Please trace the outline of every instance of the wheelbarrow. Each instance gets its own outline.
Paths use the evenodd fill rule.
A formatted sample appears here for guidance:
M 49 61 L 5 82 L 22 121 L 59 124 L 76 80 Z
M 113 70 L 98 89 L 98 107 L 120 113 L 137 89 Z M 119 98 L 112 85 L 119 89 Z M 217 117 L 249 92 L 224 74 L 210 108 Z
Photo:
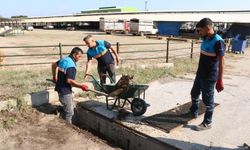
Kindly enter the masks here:
M 113 94 L 114 91 L 117 90 L 116 84 L 112 81 L 112 79 L 108 76 L 111 82 L 110 84 L 102 84 L 102 85 L 97 81 L 93 75 L 87 74 L 87 75 L 91 77 L 97 85 L 98 86 L 100 87 L 99 94 L 105 96 L 106 98 L 106 105 L 107 109 L 112 110 L 116 107 L 121 108 L 123 108 L 128 102 L 131 106 L 131 110 L 134 116 L 138 116 L 142 115 L 146 112 L 147 108 L 147 105 L 145 101 L 145 91 L 147 90 L 149 86 L 148 85 L 140 84 L 130 84 L 126 89 L 126 90 L 121 92 L 116 95 Z M 95 90 L 91 90 L 94 91 L 96 94 L 96 91 Z

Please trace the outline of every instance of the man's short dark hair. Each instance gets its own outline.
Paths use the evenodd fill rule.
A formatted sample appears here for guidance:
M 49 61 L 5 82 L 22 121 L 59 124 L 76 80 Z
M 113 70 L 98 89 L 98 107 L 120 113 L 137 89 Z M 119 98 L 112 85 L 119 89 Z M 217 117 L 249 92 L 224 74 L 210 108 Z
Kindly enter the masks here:
M 212 26 L 213 24 L 212 20 L 209 18 L 204 18 L 202 19 L 197 23 L 196 28 L 199 28 L 197 27 L 202 28 L 209 26 Z
M 79 54 L 79 51 L 82 55 L 83 54 L 83 50 L 82 49 L 78 47 L 74 47 L 71 51 L 70 55 L 72 56 L 74 54 Z
M 84 37 L 83 40 L 84 41 L 86 42 L 87 40 L 93 37 L 92 35 L 88 35 Z

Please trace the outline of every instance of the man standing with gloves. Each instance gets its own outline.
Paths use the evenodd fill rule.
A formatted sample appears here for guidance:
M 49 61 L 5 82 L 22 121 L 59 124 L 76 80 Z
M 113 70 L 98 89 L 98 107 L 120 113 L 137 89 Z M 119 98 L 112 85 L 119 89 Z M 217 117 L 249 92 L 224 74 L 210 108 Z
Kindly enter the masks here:
M 63 118 L 69 123 L 72 123 L 72 118 L 74 114 L 74 105 L 72 93 L 72 87 L 75 87 L 80 88 L 84 91 L 88 91 L 88 87 L 75 81 L 76 73 L 76 62 L 78 62 L 82 56 L 83 52 L 81 48 L 77 47 L 73 48 L 69 56 L 63 58 L 54 63 L 52 63 L 52 69 L 53 81 L 57 83 L 55 89 L 58 93 L 59 97 L 59 101 L 61 102 L 63 106 L 64 114 Z M 58 70 L 57 75 L 56 77 L 56 70 Z
M 202 98 L 203 102 L 206 106 L 206 110 L 203 122 L 195 127 L 194 130 L 199 131 L 209 129 L 212 127 L 212 118 L 214 106 L 214 89 L 216 84 L 216 89 L 219 93 L 224 89 L 223 82 L 224 57 L 224 53 L 226 48 L 223 39 L 219 35 L 214 33 L 213 27 L 213 23 L 211 19 L 207 18 L 202 18 L 204 19 L 200 20 L 196 26 L 197 33 L 202 37 L 202 40 L 199 64 L 194 83 L 191 91 L 192 105 L 190 110 L 194 117 L 198 117 L 198 111 L 199 97 L 202 92 Z

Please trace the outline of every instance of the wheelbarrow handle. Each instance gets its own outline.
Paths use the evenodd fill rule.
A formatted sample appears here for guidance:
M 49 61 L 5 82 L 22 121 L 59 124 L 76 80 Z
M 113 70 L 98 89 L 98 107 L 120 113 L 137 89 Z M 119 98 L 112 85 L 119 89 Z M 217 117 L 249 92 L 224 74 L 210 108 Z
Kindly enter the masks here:
M 101 76 L 103 76 L 108 77 L 111 82 L 111 83 L 115 83 L 113 79 L 107 74 L 101 74 Z M 90 76 L 93 80 L 99 84 L 93 75 L 89 74 L 86 74 L 86 76 Z
M 107 96 L 109 95 L 103 92 L 102 92 L 95 90 L 89 89 L 86 91 L 88 91 L 98 94 L 105 96 Z
M 86 74 L 86 76 L 89 76 L 93 78 L 94 79 L 95 79 L 94 76 L 90 74 Z
M 105 96 L 107 96 L 109 95 L 103 92 L 102 92 L 95 90 L 89 89 L 86 91 L 88 91 L 98 94 Z M 51 82 L 55 84 L 55 82 L 51 79 L 47 79 L 45 80 Z
M 102 76 L 108 77 L 111 82 L 111 83 L 115 83 L 115 81 L 107 74 L 102 74 Z
M 51 82 L 55 84 L 57 83 L 51 79 L 47 79 L 45 80 Z
M 89 74 L 86 74 L 86 76 L 90 76 L 95 82 L 99 84 L 98 82 L 93 75 Z
M 86 76 L 90 76 L 101 89 L 103 89 L 102 85 L 96 80 L 94 76 L 90 74 L 86 74 Z

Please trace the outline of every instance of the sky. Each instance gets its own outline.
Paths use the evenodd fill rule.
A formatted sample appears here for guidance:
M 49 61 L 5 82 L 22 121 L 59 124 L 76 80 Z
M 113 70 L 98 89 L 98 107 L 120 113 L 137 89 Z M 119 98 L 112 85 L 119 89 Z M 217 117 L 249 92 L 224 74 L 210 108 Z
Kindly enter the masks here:
M 16 15 L 25 15 L 29 17 L 44 16 L 69 15 L 78 13 L 83 10 L 92 9 L 96 9 L 100 7 L 115 6 L 119 7 L 123 7 L 130 6 L 135 7 L 142 11 L 146 10 L 145 9 L 145 1 L 147 1 L 147 9 L 150 11 L 156 11 L 187 10 L 250 10 L 250 0 L 87 0 L 28 0 L 1 0 L 0 5 L 0 16 L 4 17 L 9 18 Z

